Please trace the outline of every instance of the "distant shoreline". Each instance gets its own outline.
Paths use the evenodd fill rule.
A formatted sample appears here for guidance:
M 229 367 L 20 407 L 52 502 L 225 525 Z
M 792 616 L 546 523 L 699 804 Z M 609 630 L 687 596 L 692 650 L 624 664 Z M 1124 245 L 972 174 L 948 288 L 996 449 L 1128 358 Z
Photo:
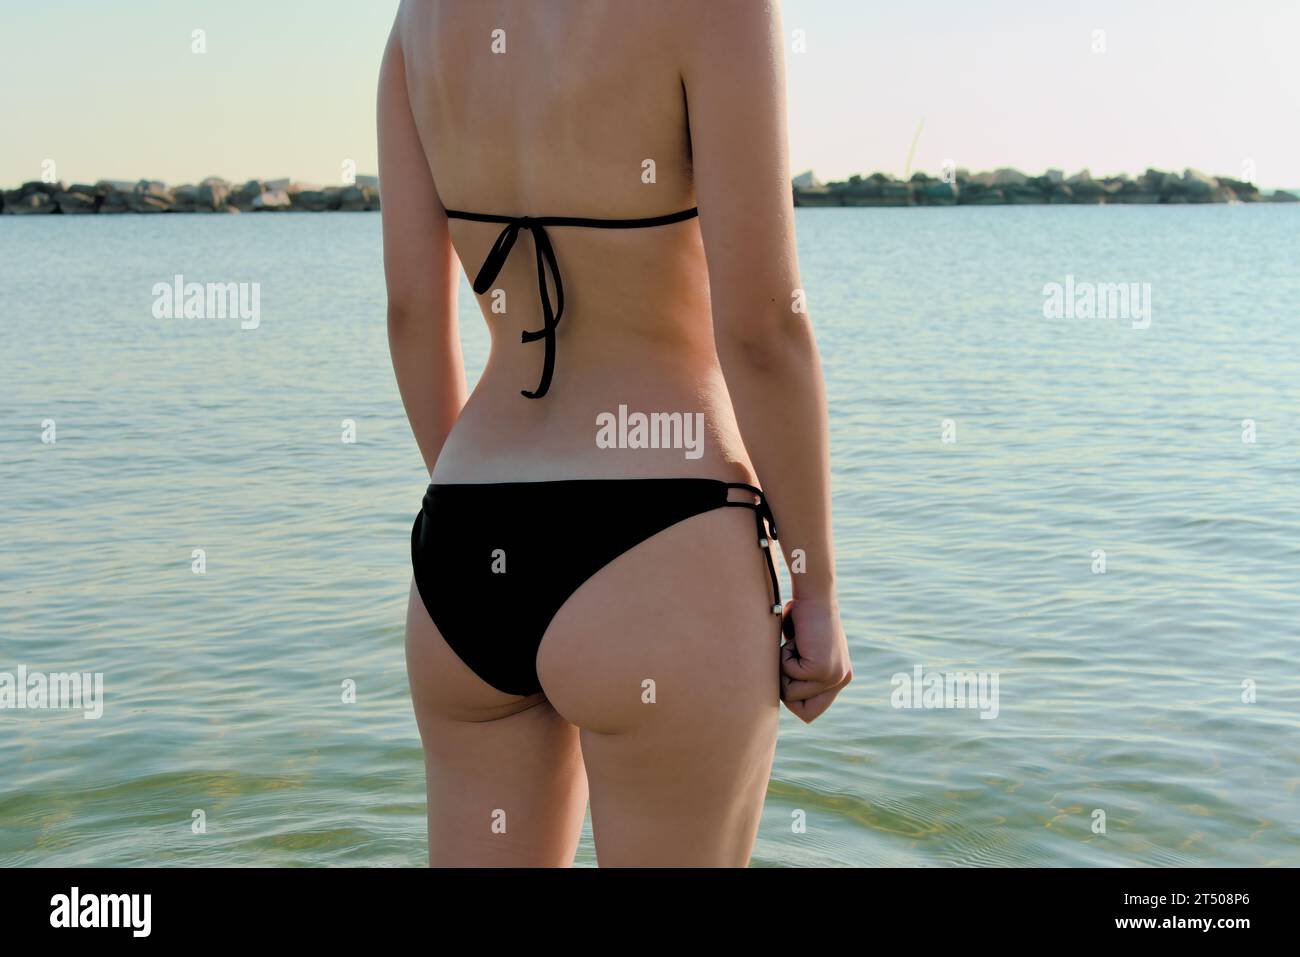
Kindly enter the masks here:
M 238 186 L 217 177 L 209 177 L 197 185 L 170 186 L 159 181 L 141 180 L 136 182 L 101 180 L 93 184 L 75 184 L 66 187 L 60 182 L 30 181 L 13 190 L 0 192 L 0 213 L 16 215 L 48 214 L 187 213 L 224 213 L 298 211 L 319 212 L 332 211 L 353 212 L 379 210 L 380 200 L 377 177 L 358 175 L 354 183 L 333 187 L 324 187 L 287 180 L 250 180 Z
M 890 207 L 979 205 L 1173 205 L 1218 203 L 1297 202 L 1296 193 L 1278 189 L 1267 195 L 1252 182 L 1224 177 L 1213 177 L 1188 168 L 1181 174 L 1150 169 L 1136 179 L 1123 175 L 1094 179 L 1086 169 L 1068 178 L 1059 170 L 1049 170 L 1040 176 L 1030 176 L 1010 168 L 974 174 L 963 169 L 947 170 L 938 178 L 919 172 L 906 181 L 881 173 L 822 184 L 808 171 L 791 182 L 795 207 Z M 66 186 L 61 182 L 28 181 L 15 189 L 0 191 L 0 213 L 9 215 L 58 214 L 299 212 L 356 212 L 380 210 L 379 181 L 375 176 L 357 176 L 355 182 L 330 188 L 288 180 L 250 180 L 238 186 L 218 177 L 173 187 L 157 180 L 121 181 L 108 180 Z
M 981 205 L 1169 205 L 1217 203 L 1297 202 L 1297 195 L 1280 189 L 1267 196 L 1252 182 L 1224 177 L 1213 177 L 1189 168 L 1181 174 L 1150 169 L 1136 179 L 1123 175 L 1094 179 L 1087 169 L 1067 178 L 1060 170 L 1049 170 L 1040 176 L 1029 176 L 1015 169 L 1005 168 L 990 172 L 971 174 L 963 169 L 949 169 L 939 178 L 918 172 L 905 182 L 878 172 L 868 177 L 854 176 L 844 182 L 819 183 L 810 171 L 794 179 L 794 203 L 800 207 L 887 207 Z

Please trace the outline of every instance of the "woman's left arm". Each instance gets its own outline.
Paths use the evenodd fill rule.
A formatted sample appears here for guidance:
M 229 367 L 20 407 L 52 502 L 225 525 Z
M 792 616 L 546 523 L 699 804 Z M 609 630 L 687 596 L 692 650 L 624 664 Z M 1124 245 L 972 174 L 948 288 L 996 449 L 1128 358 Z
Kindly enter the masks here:
M 387 328 L 393 367 L 407 416 L 427 469 L 431 474 L 439 453 L 466 400 L 466 384 L 457 313 L 459 263 L 450 239 L 447 216 L 437 193 L 409 103 L 399 24 L 395 24 L 383 57 L 379 81 L 377 118 L 384 260 L 387 289 Z

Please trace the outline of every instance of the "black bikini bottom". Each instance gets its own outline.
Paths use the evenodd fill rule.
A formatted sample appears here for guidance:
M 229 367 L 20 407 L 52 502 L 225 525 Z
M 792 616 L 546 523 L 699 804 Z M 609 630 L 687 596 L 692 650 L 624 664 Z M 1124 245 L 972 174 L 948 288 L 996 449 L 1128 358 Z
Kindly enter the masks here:
M 474 673 L 501 692 L 524 696 L 542 691 L 536 669 L 536 655 L 551 620 L 568 598 L 597 571 L 630 549 L 680 521 L 722 507 L 745 507 L 754 511 L 758 543 L 766 558 L 772 589 L 772 612 L 781 613 L 779 586 L 768 540 L 777 538 L 775 522 L 763 492 L 752 485 L 699 478 L 571 480 L 520 483 L 430 484 L 412 530 L 412 557 L 415 582 L 426 609 L 445 641 Z M 729 500 L 732 490 L 746 492 L 742 500 Z

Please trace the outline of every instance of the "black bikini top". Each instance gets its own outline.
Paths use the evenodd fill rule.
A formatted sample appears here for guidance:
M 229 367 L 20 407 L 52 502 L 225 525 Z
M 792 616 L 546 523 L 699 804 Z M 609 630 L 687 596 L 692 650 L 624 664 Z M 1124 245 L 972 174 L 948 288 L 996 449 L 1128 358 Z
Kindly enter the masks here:
M 555 355 L 555 330 L 563 313 L 564 301 L 560 272 L 554 251 L 546 231 L 545 226 L 566 226 L 613 229 L 641 228 L 672 224 L 696 217 L 699 209 L 693 208 L 661 216 L 635 219 L 595 219 L 557 216 L 541 217 L 516 217 L 446 209 L 448 218 L 481 222 L 506 224 L 489 252 L 473 282 L 473 290 L 481 296 L 491 287 L 510 253 L 521 229 L 532 231 L 536 251 L 539 292 L 545 326 L 539 330 L 522 332 L 522 343 L 543 339 L 545 343 L 544 363 L 540 383 L 534 392 L 522 390 L 521 394 L 528 398 L 539 398 L 547 394 L 553 374 Z M 555 288 L 556 304 L 552 307 L 546 277 L 548 269 Z

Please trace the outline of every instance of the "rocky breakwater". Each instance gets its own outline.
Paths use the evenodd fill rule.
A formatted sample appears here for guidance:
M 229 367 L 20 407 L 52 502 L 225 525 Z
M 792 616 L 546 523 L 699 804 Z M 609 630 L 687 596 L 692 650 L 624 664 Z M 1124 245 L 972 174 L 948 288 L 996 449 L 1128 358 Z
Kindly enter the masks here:
M 867 177 L 854 176 L 845 182 L 794 186 L 795 206 L 863 206 L 880 207 L 1036 204 L 1040 205 L 1165 204 L 1296 202 L 1296 195 L 1279 190 L 1267 196 L 1252 183 L 1225 177 L 1213 177 L 1189 168 L 1181 174 L 1150 169 L 1136 179 L 1123 175 L 1094 179 L 1087 169 L 1067 178 L 1060 170 L 1049 170 L 1040 176 L 1032 177 L 1011 168 L 973 174 L 961 168 L 946 176 L 934 177 L 918 172 L 905 182 L 879 172 Z
M 0 191 L 0 211 L 10 215 L 60 214 L 179 213 L 221 213 L 299 211 L 367 211 L 380 209 L 378 181 L 376 177 L 358 177 L 356 184 L 334 187 L 295 183 L 287 179 L 264 181 L 253 179 L 238 186 L 217 177 L 209 177 L 197 185 L 187 184 L 171 187 L 159 181 L 143 180 L 136 182 L 101 180 L 92 185 L 30 181 L 13 190 Z

